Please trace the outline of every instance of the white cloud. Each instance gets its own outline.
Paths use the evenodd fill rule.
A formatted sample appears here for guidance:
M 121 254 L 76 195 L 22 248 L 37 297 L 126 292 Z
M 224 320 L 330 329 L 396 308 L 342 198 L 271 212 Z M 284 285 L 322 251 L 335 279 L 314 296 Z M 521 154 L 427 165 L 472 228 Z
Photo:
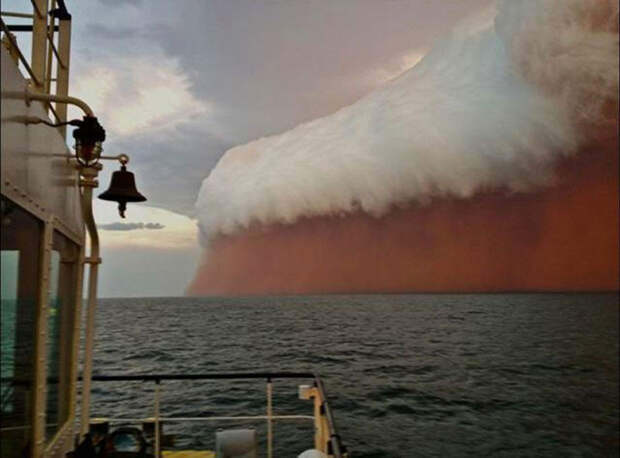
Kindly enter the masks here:
M 190 82 L 179 66 L 175 59 L 159 55 L 151 55 L 147 57 L 125 56 L 103 57 L 94 64 L 84 68 L 79 79 L 76 79 L 72 92 L 78 96 L 87 100 L 101 120 L 110 137 L 120 137 L 172 129 L 194 116 L 206 114 L 210 110 L 206 103 L 195 98 L 190 91 Z
M 145 228 L 126 231 L 99 231 L 102 248 L 135 247 L 175 250 L 191 249 L 198 246 L 196 222 L 188 217 L 161 209 L 140 205 L 128 204 L 126 219 L 121 220 L 115 204 L 107 202 L 95 201 L 94 207 L 96 220 L 101 227 L 106 227 L 110 225 L 119 223 L 136 225 L 142 224 Z M 164 226 L 155 231 L 146 227 L 152 225 Z
M 494 23 L 486 17 L 454 31 L 450 39 L 439 42 L 416 66 L 353 104 L 324 117 L 300 125 L 281 134 L 263 138 L 229 149 L 203 182 L 197 203 L 201 228 L 208 238 L 231 233 L 252 224 L 292 223 L 302 217 L 351 213 L 361 210 L 378 217 L 397 205 L 448 195 L 467 199 L 482 189 L 501 188 L 518 193 L 551 183 L 553 162 L 560 156 L 574 153 L 584 132 L 575 120 L 594 126 L 604 123 L 604 101 L 618 101 L 618 39 L 612 23 L 607 30 L 593 30 L 580 0 L 537 3 L 534 9 L 530 2 L 504 2 Z M 414 55 L 403 64 L 417 60 Z M 481 23 L 491 27 L 481 30 Z

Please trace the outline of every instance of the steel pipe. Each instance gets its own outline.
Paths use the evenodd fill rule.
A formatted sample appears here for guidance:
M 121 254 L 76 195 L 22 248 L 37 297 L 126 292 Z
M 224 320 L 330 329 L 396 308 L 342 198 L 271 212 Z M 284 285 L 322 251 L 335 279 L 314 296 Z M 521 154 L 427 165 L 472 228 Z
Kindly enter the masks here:
M 95 320 L 97 289 L 98 266 L 101 262 L 99 255 L 99 238 L 92 210 L 92 191 L 97 185 L 96 178 L 101 167 L 85 167 L 80 172 L 84 178 L 81 183 L 84 187 L 81 200 L 83 216 L 88 232 L 90 243 L 89 257 L 83 261 L 90 266 L 89 271 L 86 336 L 84 363 L 82 378 L 81 421 L 80 425 L 82 436 L 88 432 L 89 424 L 90 392 L 95 329 Z

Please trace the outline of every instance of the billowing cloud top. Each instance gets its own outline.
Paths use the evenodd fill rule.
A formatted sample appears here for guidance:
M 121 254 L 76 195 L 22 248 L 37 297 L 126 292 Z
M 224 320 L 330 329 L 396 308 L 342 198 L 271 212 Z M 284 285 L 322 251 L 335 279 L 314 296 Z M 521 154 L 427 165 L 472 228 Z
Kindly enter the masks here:
M 510 0 L 498 5 L 497 12 L 485 27 L 461 27 L 431 50 L 415 67 L 357 102 L 326 117 L 306 123 L 286 132 L 230 149 L 204 181 L 196 204 L 200 226 L 207 239 L 254 224 L 291 223 L 302 217 L 361 211 L 381 216 L 393 206 L 446 194 L 466 198 L 483 189 L 501 187 L 519 193 L 551 182 L 551 166 L 556 156 L 575 152 L 582 138 L 583 126 L 601 122 L 604 101 L 618 98 L 618 7 L 611 1 L 562 0 L 539 2 Z

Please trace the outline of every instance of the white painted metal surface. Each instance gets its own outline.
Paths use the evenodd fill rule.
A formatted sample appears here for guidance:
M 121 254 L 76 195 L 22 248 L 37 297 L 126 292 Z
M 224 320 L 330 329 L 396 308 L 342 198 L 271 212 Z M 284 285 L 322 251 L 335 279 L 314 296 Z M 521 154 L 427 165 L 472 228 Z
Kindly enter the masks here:
M 1 143 L 2 167 L 0 173 L 1 193 L 12 199 L 17 194 L 18 203 L 34 214 L 43 213 L 55 215 L 70 232 L 68 236 L 73 239 L 77 236 L 83 240 L 83 221 L 80 205 L 80 196 L 77 185 L 78 181 L 78 173 L 68 160 L 62 156 L 70 157 L 71 153 L 58 131 L 45 125 L 27 125 L 20 121 L 26 116 L 48 119 L 46 111 L 40 102 L 32 102 L 29 107 L 25 100 L 5 97 L 7 93 L 25 92 L 27 84 L 7 50 L 0 48 L 2 89 L 1 108 Z
M 36 325 L 36 340 L 33 350 L 35 365 L 35 392 L 32 405 L 32 429 L 30 457 L 64 457 L 66 452 L 72 448 L 74 425 L 73 407 L 67 420 L 50 440 L 45 439 L 46 418 L 47 312 L 50 284 L 50 261 L 53 231 L 58 231 L 82 248 L 79 261 L 83 260 L 83 246 L 85 241 L 78 173 L 71 160 L 72 154 L 65 142 L 63 132 L 42 124 L 24 124 L 24 118 L 37 118 L 49 120 L 48 114 L 49 102 L 37 100 L 48 99 L 49 95 L 41 91 L 45 89 L 46 61 L 45 50 L 33 50 L 31 65 L 36 77 L 33 84 L 22 75 L 13 56 L 4 46 L 0 48 L 0 63 L 2 88 L 1 97 L 1 139 L 0 148 L 2 163 L 0 171 L 0 189 L 1 193 L 41 221 L 44 227 L 42 241 L 32 240 L 41 246 L 40 267 L 40 278 L 32 278 L 33 284 L 38 284 L 39 292 Z M 73 361 L 70 369 L 71 391 L 68 405 L 74 405 L 76 397 L 77 358 L 78 354 L 82 275 L 80 266 L 75 292 L 74 322 L 76 326 L 72 329 Z M 68 87 L 68 63 L 70 23 L 62 24 L 65 35 L 58 45 L 62 48 L 54 53 L 59 59 L 66 55 L 59 69 L 61 76 L 59 95 L 54 96 L 60 102 L 74 102 L 65 94 Z M 43 13 L 47 11 L 47 2 L 38 0 L 34 4 L 34 24 L 33 43 L 48 41 L 47 19 Z M 58 108 L 65 103 L 57 103 Z

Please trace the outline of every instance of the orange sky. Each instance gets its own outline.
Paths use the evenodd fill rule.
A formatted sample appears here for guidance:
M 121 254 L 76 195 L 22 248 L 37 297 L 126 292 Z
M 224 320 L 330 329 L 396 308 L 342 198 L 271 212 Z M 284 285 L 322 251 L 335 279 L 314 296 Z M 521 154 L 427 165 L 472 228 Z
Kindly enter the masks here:
M 195 295 L 210 294 L 325 293 L 330 292 L 409 292 L 422 291 L 441 292 L 537 290 L 601 290 L 618 289 L 618 138 L 615 126 L 574 157 L 564 159 L 557 164 L 557 181 L 554 186 L 535 192 L 510 195 L 500 189 L 482 192 L 472 199 L 440 198 L 425 205 L 413 204 L 407 208 L 394 210 L 380 219 L 361 213 L 345 217 L 323 217 L 300 220 L 294 224 L 259 227 L 231 236 L 221 237 L 213 242 L 188 291 Z

